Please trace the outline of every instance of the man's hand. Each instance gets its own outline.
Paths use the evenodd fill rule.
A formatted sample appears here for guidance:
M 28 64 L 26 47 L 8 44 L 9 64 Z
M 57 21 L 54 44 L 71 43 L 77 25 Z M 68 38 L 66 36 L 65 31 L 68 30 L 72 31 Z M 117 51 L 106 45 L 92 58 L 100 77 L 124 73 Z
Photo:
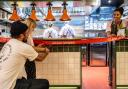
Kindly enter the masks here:
M 40 44 L 38 45 L 36 46 L 38 47 L 45 47 L 45 44 Z
M 118 35 L 112 34 L 111 35 L 112 37 L 116 37 Z
M 49 53 L 51 51 L 46 47 L 45 49 L 46 53 Z
M 107 37 L 116 37 L 116 35 L 114 34 L 111 34 L 107 35 Z
M 38 47 L 38 50 L 41 50 L 37 53 L 39 53 L 38 57 L 35 59 L 38 61 L 42 61 L 46 58 L 49 53 L 49 49 L 46 47 Z
M 38 47 L 41 45 L 37 46 L 33 46 L 34 49 L 38 52 L 44 52 L 49 53 L 49 49 L 46 47 Z

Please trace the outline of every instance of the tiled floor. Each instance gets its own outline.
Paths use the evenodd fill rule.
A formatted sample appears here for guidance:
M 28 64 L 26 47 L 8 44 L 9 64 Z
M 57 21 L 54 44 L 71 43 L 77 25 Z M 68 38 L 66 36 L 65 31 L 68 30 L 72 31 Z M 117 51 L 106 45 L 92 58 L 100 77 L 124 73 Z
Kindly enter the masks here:
M 82 77 L 83 80 L 82 85 L 83 83 L 82 89 L 112 89 L 108 84 L 108 67 L 83 67 L 82 69 L 82 73 L 83 77 L 82 75 L 83 79 Z

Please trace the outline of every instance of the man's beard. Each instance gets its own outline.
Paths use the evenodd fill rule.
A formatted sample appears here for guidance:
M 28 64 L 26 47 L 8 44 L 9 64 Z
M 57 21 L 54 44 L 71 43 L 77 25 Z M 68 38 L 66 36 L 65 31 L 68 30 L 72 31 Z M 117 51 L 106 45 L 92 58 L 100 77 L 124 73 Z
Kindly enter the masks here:
M 24 37 L 23 42 L 26 43 L 27 41 L 26 37 L 25 39 Z

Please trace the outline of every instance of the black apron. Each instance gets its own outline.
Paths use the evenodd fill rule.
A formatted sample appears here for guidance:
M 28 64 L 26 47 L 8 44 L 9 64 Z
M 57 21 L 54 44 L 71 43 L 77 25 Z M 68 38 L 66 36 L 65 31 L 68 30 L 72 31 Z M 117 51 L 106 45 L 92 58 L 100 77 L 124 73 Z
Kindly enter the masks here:
M 113 21 L 112 20 L 111 29 L 111 34 L 113 34 L 117 35 L 118 29 L 120 28 L 118 28 L 116 23 Z M 119 26 L 122 24 L 122 20 L 121 19 Z

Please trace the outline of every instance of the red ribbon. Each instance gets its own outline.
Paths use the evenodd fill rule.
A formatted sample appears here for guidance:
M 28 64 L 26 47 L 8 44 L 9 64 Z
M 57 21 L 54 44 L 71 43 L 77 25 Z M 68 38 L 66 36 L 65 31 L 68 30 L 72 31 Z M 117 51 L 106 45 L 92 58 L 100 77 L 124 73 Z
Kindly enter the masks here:
M 8 38 L 0 37 L 0 43 L 4 43 L 6 42 L 11 38 Z
M 67 39 L 61 40 L 48 40 L 38 39 L 34 39 L 34 43 L 36 44 L 49 45 L 58 45 L 71 44 L 88 44 L 93 43 L 106 42 L 115 41 L 123 39 L 128 39 L 127 37 L 110 37 L 106 38 L 94 38 L 80 39 L 75 39 L 77 40 L 72 39 L 68 40 L 70 39 L 65 40 Z M 0 42 L 3 43 L 7 42 L 10 38 L 6 38 L 0 37 Z
M 74 39 L 70 40 L 44 40 L 34 39 L 34 43 L 37 44 L 50 45 L 58 45 L 71 44 L 89 44 L 93 43 L 106 42 L 115 41 L 123 39 L 128 39 L 125 37 L 109 37 L 107 38 L 90 38 L 84 39 L 80 39 L 72 40 Z

